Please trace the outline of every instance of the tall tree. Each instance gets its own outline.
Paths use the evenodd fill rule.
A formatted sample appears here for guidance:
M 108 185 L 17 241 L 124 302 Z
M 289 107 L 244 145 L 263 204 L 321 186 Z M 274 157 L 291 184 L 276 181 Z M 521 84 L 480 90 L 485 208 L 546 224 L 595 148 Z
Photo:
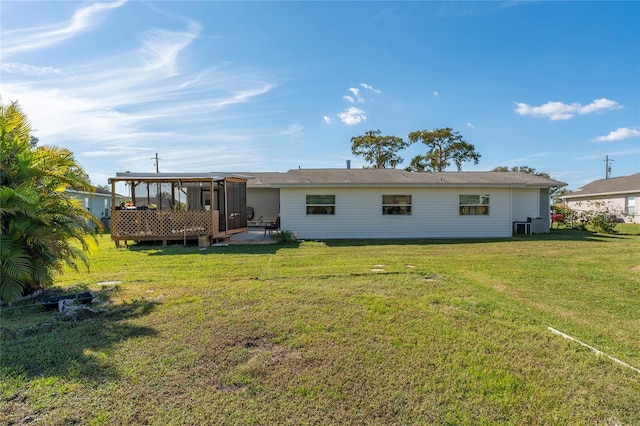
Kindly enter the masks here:
M 392 136 L 382 136 L 380 130 L 371 130 L 362 135 L 351 138 L 352 147 L 351 148 L 354 155 L 362 155 L 366 161 L 371 164 L 373 168 L 394 168 L 404 160 L 396 153 L 410 145 L 400 137 Z
M 475 146 L 463 140 L 459 132 L 455 132 L 450 128 L 443 129 L 425 130 L 411 132 L 408 136 L 410 143 L 421 142 L 428 147 L 428 152 L 424 155 L 419 155 L 413 158 L 410 165 L 406 170 L 413 171 L 436 171 L 441 172 L 454 162 L 459 172 L 463 162 L 472 161 L 476 164 L 479 162 L 480 154 L 475 151 Z
M 68 187 L 91 192 L 93 188 L 87 175 L 68 149 L 51 146 L 37 147 L 30 135 L 31 129 L 26 116 L 16 102 L 6 106 L 0 103 L 0 298 L 5 301 L 13 300 L 22 295 L 53 284 L 54 272 L 60 272 L 65 264 L 77 269 L 79 260 L 88 266 L 87 252 L 96 244 L 94 228 L 102 229 L 100 221 L 84 208 L 79 201 L 72 198 L 65 191 Z M 71 243 L 74 239 L 80 246 Z

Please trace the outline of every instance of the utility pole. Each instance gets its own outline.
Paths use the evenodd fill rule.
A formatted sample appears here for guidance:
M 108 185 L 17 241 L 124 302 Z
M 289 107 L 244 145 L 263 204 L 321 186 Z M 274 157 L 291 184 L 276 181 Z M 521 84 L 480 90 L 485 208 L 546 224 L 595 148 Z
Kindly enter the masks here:
M 157 153 L 156 152 L 155 157 L 150 158 L 153 159 L 155 160 L 156 173 L 159 173 L 159 158 Z
M 607 179 L 609 178 L 611 173 L 611 169 L 610 162 L 612 162 L 615 160 L 610 160 L 608 156 L 608 154 L 605 159 L 605 179 Z

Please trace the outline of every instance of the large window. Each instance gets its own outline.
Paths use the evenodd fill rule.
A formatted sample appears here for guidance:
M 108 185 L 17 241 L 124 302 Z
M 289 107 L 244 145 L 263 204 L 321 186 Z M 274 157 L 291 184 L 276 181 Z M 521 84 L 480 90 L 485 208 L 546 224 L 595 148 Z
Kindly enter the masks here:
M 635 197 L 633 196 L 627 196 L 625 200 L 625 213 L 632 216 L 635 215 Z
M 411 215 L 412 201 L 412 195 L 382 195 L 382 215 Z
M 306 212 L 309 216 L 310 214 L 317 215 L 335 215 L 335 195 L 306 195 Z
M 459 215 L 489 215 L 489 195 L 470 194 L 468 195 L 459 195 Z

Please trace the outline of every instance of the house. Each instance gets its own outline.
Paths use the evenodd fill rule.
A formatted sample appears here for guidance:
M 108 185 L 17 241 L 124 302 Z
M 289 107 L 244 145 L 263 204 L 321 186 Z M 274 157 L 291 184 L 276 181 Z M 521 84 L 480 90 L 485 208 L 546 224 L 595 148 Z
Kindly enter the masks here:
M 203 241 L 207 244 L 220 239 L 225 239 L 233 234 L 247 230 L 246 178 L 234 176 L 230 174 L 200 173 L 136 173 L 126 172 L 109 179 L 114 194 L 117 186 L 124 186 L 129 195 L 127 200 L 117 204 L 114 195 L 112 199 L 111 220 L 111 238 L 118 246 L 121 241 L 160 241 L 164 244 L 171 240 L 184 241 L 197 239 L 199 244 Z
M 640 172 L 633 175 L 596 180 L 578 189 L 574 192 L 560 197 L 571 210 L 579 212 L 584 211 L 593 210 L 595 203 L 604 202 L 610 211 L 619 215 L 620 219 L 626 222 L 640 223 L 640 213 L 636 207 L 636 200 L 640 198 Z
M 73 189 L 67 189 L 66 192 L 69 196 L 80 201 L 89 212 L 98 219 L 103 221 L 103 223 L 108 229 L 108 221 L 113 203 L 120 204 L 123 197 L 100 188 L 96 188 L 94 192 L 81 191 Z
M 254 213 L 254 225 L 280 216 L 282 229 L 290 231 L 303 239 L 372 238 L 460 238 L 511 237 L 514 230 L 530 233 L 548 233 L 550 228 L 550 188 L 563 186 L 567 184 L 531 174 L 512 172 L 409 172 L 398 169 L 296 169 L 283 173 L 239 173 L 247 178 L 247 204 Z

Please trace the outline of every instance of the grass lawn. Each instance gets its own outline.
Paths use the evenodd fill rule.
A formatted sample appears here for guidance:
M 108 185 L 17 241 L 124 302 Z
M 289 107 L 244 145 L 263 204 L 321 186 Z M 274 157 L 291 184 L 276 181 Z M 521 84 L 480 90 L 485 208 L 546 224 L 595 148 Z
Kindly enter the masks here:
M 640 227 L 627 226 L 615 237 L 555 228 L 550 235 L 521 236 L 505 240 L 311 241 L 290 245 L 230 245 L 225 247 L 139 246 L 117 249 L 105 235 L 88 271 L 68 272 L 57 279 L 58 287 L 70 292 L 91 291 L 96 297 L 93 307 L 102 311 L 96 317 L 72 321 L 31 301 L 0 309 L 0 423 L 5 424 L 71 425 L 322 424 L 535 424 L 640 425 L 640 373 L 548 330 L 550 326 L 636 368 L 640 368 Z

